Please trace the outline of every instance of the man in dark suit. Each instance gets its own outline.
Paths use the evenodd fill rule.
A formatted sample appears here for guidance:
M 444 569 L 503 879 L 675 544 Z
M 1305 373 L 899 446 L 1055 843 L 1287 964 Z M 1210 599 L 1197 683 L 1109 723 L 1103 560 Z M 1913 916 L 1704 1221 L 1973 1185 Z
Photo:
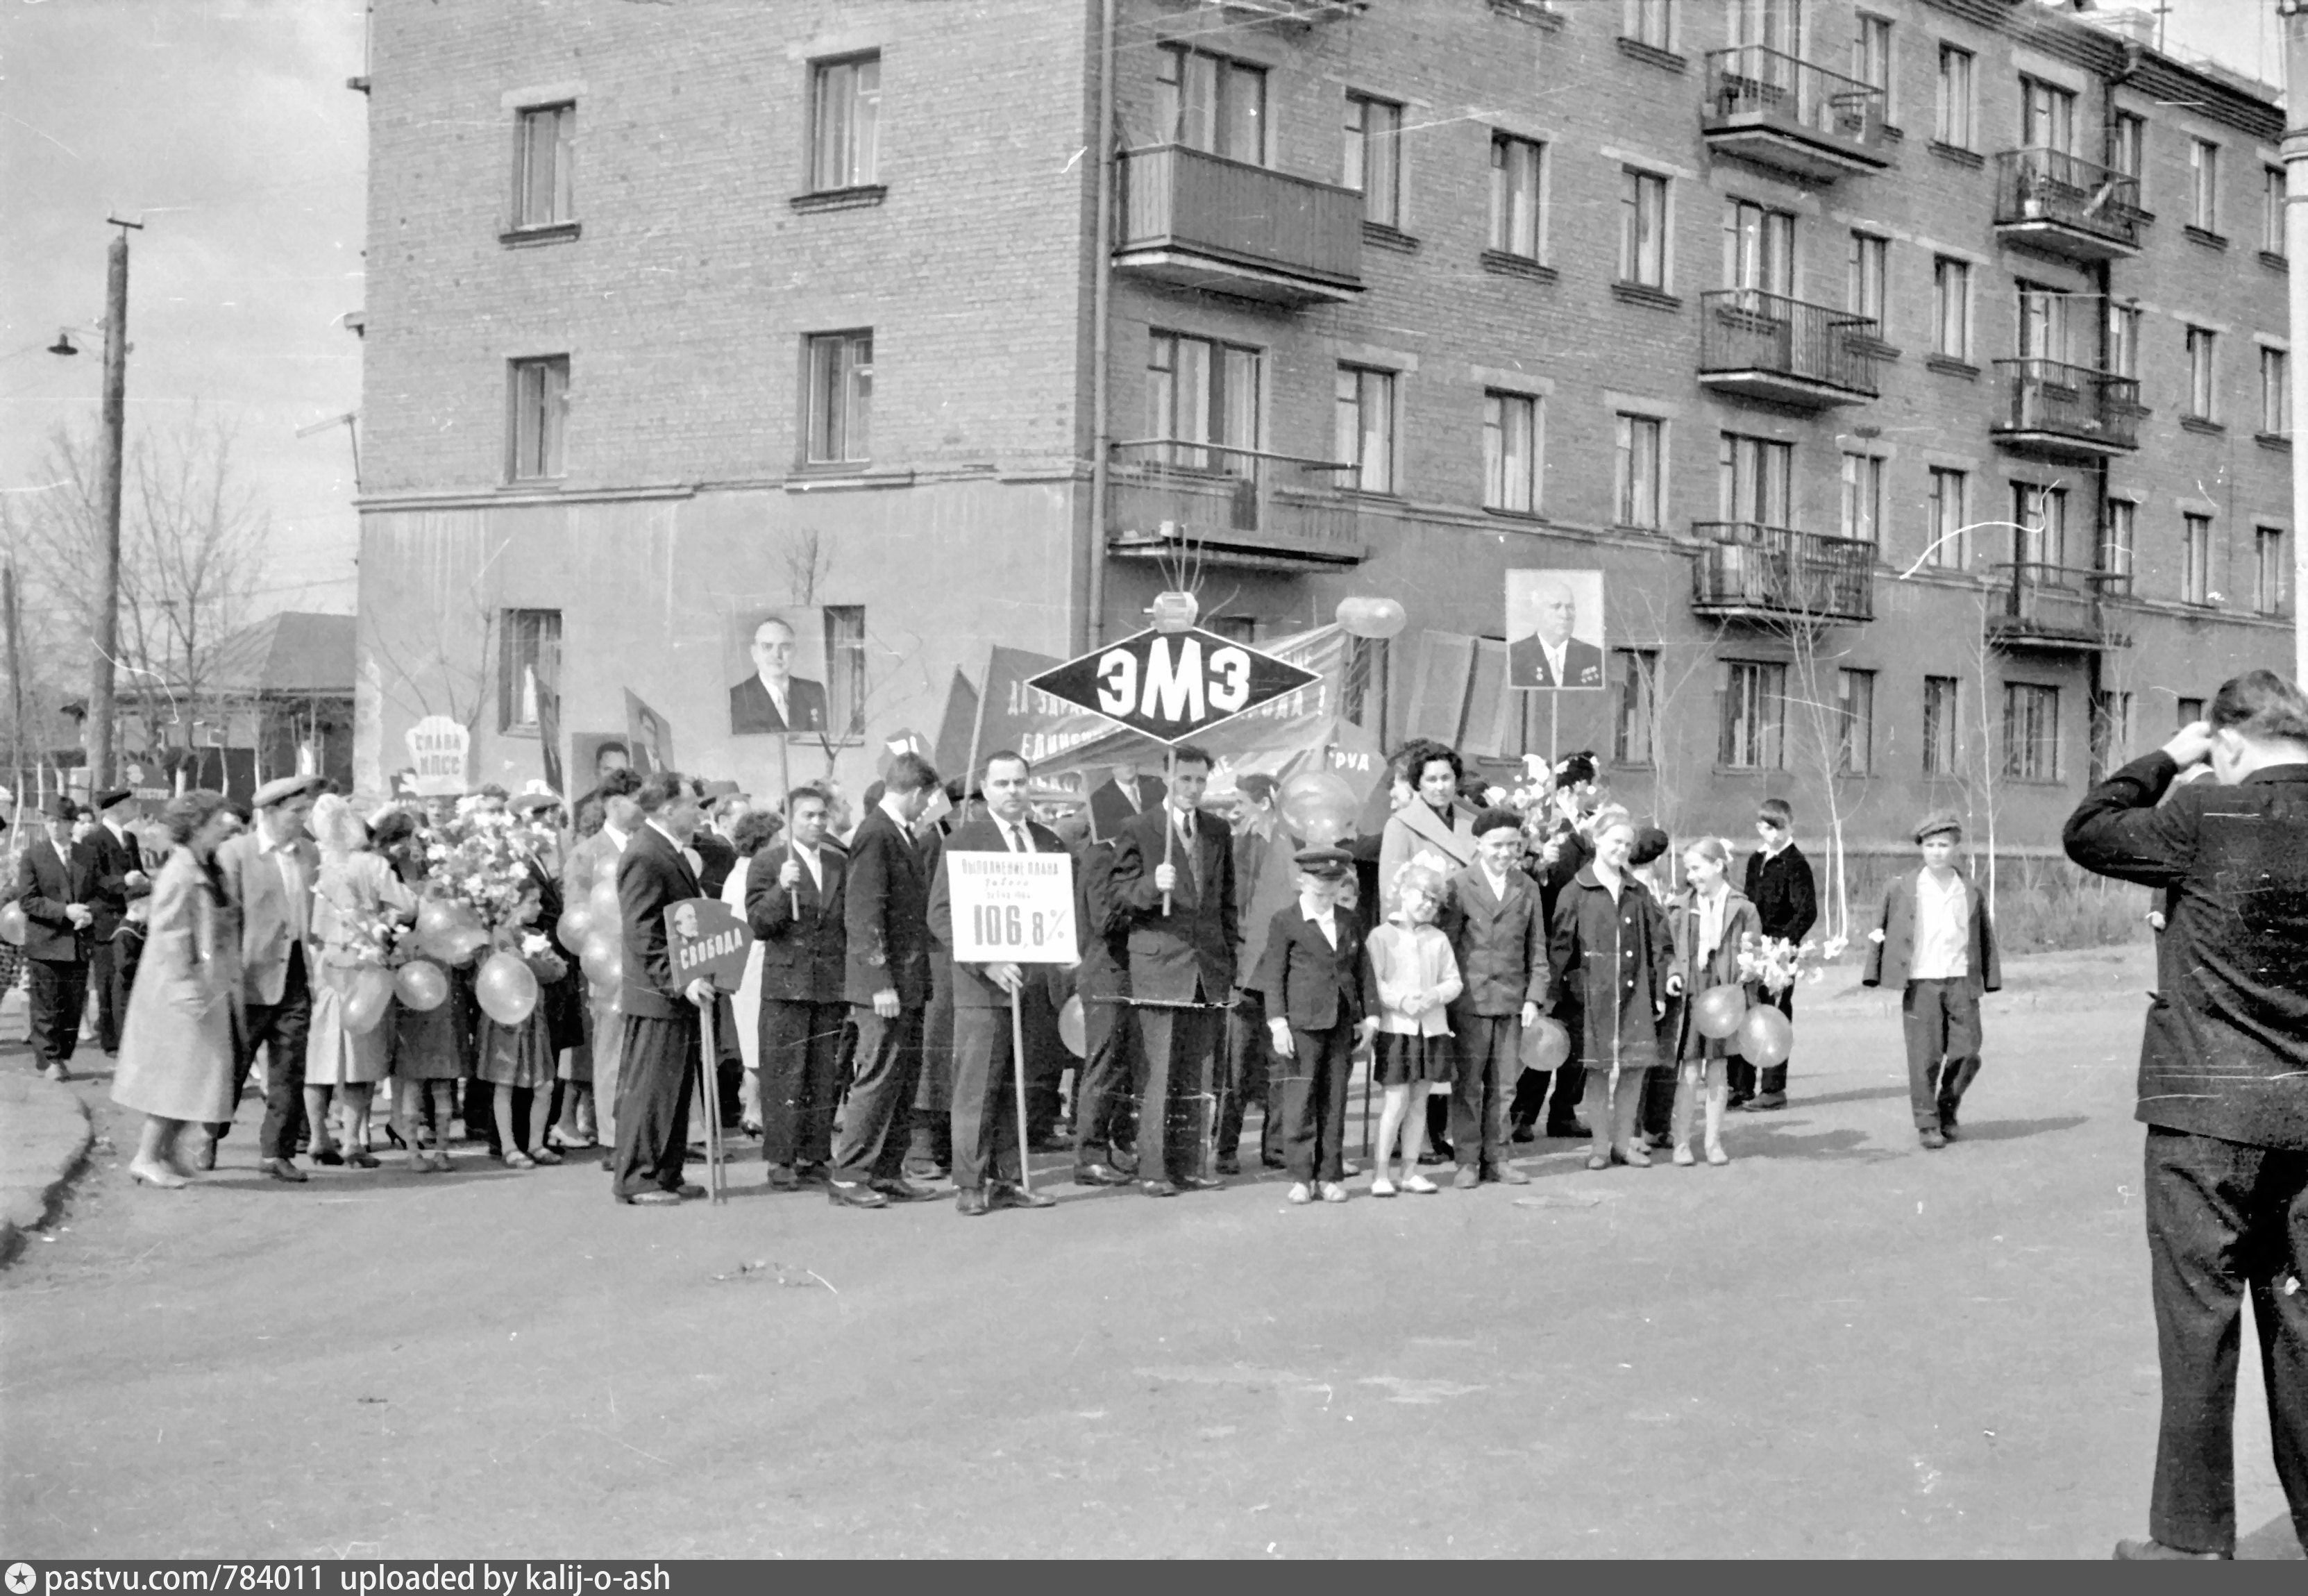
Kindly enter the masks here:
M 94 917 L 90 930 L 90 980 L 97 999 L 99 1043 L 106 1056 L 117 1054 L 120 1022 L 126 1011 L 128 982 L 117 940 L 130 902 L 151 892 L 137 839 L 125 828 L 131 793 L 128 789 L 112 789 L 97 795 L 92 805 L 99 821 L 84 843 L 94 859 L 95 877 L 89 905 Z
M 1114 844 L 1090 836 L 1088 814 L 1079 814 L 1060 826 L 1077 826 L 1074 910 L 1081 962 L 1072 971 L 1072 994 L 1081 1004 L 1084 1037 L 1073 1100 L 1074 1182 L 1082 1186 L 1125 1186 L 1132 1177 L 1116 1160 L 1116 1145 L 1128 1145 L 1141 1063 L 1128 1002 L 1128 911 L 1115 895 L 1113 882 Z
M 1599 689 L 1605 686 L 1602 651 L 1597 645 L 1572 635 L 1577 621 L 1577 600 L 1569 584 L 1556 578 L 1543 578 L 1532 588 L 1537 608 L 1535 633 L 1511 641 L 1509 664 L 1510 686 L 1517 687 L 1578 688 Z
M 315 1163 L 340 1160 L 322 1125 L 309 1125 L 303 1096 L 307 1042 L 312 1015 L 312 983 L 319 952 L 311 936 L 312 892 L 319 873 L 319 856 L 308 831 L 309 813 L 323 784 L 319 776 L 280 777 L 254 789 L 251 829 L 228 839 L 217 850 L 216 867 L 228 900 L 240 919 L 243 1022 L 237 1027 L 236 1075 L 231 1100 L 237 1104 L 261 1048 L 266 1058 L 265 1107 L 259 1131 L 259 1168 L 274 1180 L 300 1184 L 309 1178 L 294 1161 L 299 1139 L 309 1132 Z M 194 1156 L 196 1168 L 211 1168 L 217 1141 L 230 1128 L 220 1123 Z
M 1464 988 L 1449 1010 L 1455 1043 L 1451 1135 L 1458 1166 L 1455 1186 L 1465 1190 L 1489 1179 L 1519 1186 L 1529 1178 L 1508 1162 L 1506 1083 L 1519 1078 L 1521 1034 L 1535 1022 L 1549 988 L 1548 935 L 1537 884 L 1518 867 L 1521 849 L 1520 817 L 1510 810 L 1490 809 L 1474 821 L 1477 858 L 1451 876 L 1439 925 L 1451 942 Z
M 846 858 L 826 841 L 831 804 L 823 789 L 805 785 L 790 792 L 785 807 L 789 823 L 786 843 L 757 855 L 748 876 L 745 912 L 761 949 L 759 1071 L 763 1153 L 771 1190 L 795 1190 L 805 1178 L 824 1178 L 831 1160 L 831 1125 L 838 1092 L 838 1050 L 846 1018 Z
M 2146 1125 L 2144 1203 L 2162 1382 L 2161 1417 L 2147 1540 L 2119 1542 L 2118 1559 L 2232 1557 L 2235 1549 L 2234 1413 L 2241 1298 L 2248 1290 L 2260 1337 L 2275 1461 L 2295 1534 L 2308 1546 L 2308 694 L 2272 672 L 2256 669 L 2222 684 L 2202 720 L 2097 786 L 2068 821 L 2063 839 L 2069 857 L 2086 869 L 2160 890 L 2168 919 L 2157 948 L 2158 988 L 2146 1017 L 2135 1117 Z M 2216 779 L 2172 789 L 2178 773 L 2202 763 Z
M 1226 824 L 1199 809 L 1212 763 L 1208 752 L 1188 745 L 1175 750 L 1167 803 L 1124 824 L 1118 837 L 1112 881 L 1132 921 L 1129 942 L 1132 1001 L 1147 1058 L 1147 1075 L 1140 1106 L 1138 1141 L 1141 1189 L 1156 1197 L 1222 1184 L 1201 1173 L 1201 1160 L 1185 1129 L 1183 1100 L 1198 1095 L 1207 1105 L 1213 1050 L 1222 1031 L 1218 1018 L 1229 1001 L 1239 938 L 1231 837 Z
M 1318 1182 L 1325 1203 L 1344 1203 L 1343 1125 L 1354 1042 L 1374 1034 L 1378 1022 L 1367 945 L 1356 911 L 1338 904 L 1339 893 L 1353 875 L 1351 858 L 1341 850 L 1316 847 L 1296 852 L 1298 899 L 1274 913 L 1255 981 L 1262 994 L 1279 1076 L 1286 1164 L 1294 1183 L 1287 1198 L 1295 1203 L 1309 1203 Z
M 1744 862 L 1743 889 L 1755 906 L 1762 936 L 1800 944 L 1818 920 L 1815 879 L 1808 860 L 1793 839 L 1793 807 L 1785 798 L 1765 798 L 1759 806 L 1757 825 L 1761 845 Z M 1729 1105 L 1761 1113 L 1785 1107 L 1789 1060 L 1760 1070 L 1734 1055 L 1728 1065 Z M 1792 1022 L 1794 988 L 1792 985 L 1768 997 Z
M 797 650 L 797 634 L 789 623 L 773 616 L 757 625 L 750 651 L 756 672 L 730 687 L 730 729 L 733 735 L 801 733 L 822 733 L 827 728 L 825 688 L 820 682 L 790 675 Z
M 927 920 L 928 884 L 911 830 L 937 789 L 937 772 L 921 755 L 908 752 L 892 759 L 879 805 L 860 822 L 850 841 L 845 915 L 847 953 L 846 995 L 857 1031 L 855 1071 L 827 1191 L 835 1204 L 877 1209 L 891 1200 L 922 1200 L 934 1194 L 904 1179 L 902 1172 L 920 1066 L 924 1014 L 930 990 L 930 952 Z
M 1262 1109 L 1260 1162 L 1270 1169 L 1283 1167 L 1279 1091 L 1273 1091 L 1263 999 L 1254 982 L 1274 914 L 1293 901 L 1296 870 L 1277 807 L 1278 786 L 1272 777 L 1253 772 L 1238 779 L 1242 805 L 1232 839 L 1241 927 L 1232 1010 L 1225 1024 L 1225 1084 L 1217 1133 L 1216 1172 L 1223 1177 L 1239 1172 L 1238 1150 L 1248 1107 L 1254 1102 Z
M 1158 807 L 1162 801 L 1165 788 L 1160 779 L 1139 774 L 1133 765 L 1118 763 L 1110 768 L 1107 781 L 1089 792 L 1089 802 L 1094 835 L 1109 842 L 1116 839 L 1123 825 L 1137 815 Z
M 958 1212 L 974 1217 L 1001 1207 L 1049 1207 L 1054 1199 L 1024 1189 L 1012 1064 L 1012 994 L 1017 994 L 1024 1044 L 1029 1050 L 1055 1031 L 1047 984 L 1019 962 L 976 962 L 956 960 L 953 964 L 955 1024 L 952 1131 Z M 928 916 L 933 938 L 952 948 L 952 889 L 946 857 L 957 851 L 1064 854 L 1058 836 L 1030 819 L 1030 766 L 1022 756 L 1004 749 L 987 757 L 980 782 L 989 815 L 960 826 L 947 838 L 931 891 Z
M 702 1011 L 715 1004 L 715 985 L 707 976 L 681 983 L 673 970 L 664 916 L 673 903 L 702 896 L 697 876 L 685 850 L 702 817 L 699 785 L 676 772 L 656 772 L 646 777 L 633 799 L 643 818 L 616 862 L 624 957 L 619 1004 L 623 1012 L 613 1193 L 618 1202 L 637 1205 L 674 1205 L 705 1190 L 684 1182 L 691 1074 L 699 1062 Z
M 30 843 L 18 861 L 14 896 L 24 915 L 30 1039 L 35 1060 L 49 1081 L 67 1081 L 85 1005 L 90 944 L 96 916 L 92 902 L 97 885 L 97 860 L 92 850 L 72 840 L 77 806 L 61 795 L 50 798 L 42 807 L 45 836 Z

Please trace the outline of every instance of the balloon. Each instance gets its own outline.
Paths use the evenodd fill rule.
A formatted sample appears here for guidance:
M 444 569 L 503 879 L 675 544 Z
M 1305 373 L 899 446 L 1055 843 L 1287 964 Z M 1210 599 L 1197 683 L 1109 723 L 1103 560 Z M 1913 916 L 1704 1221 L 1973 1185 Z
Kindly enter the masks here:
M 586 942 L 581 951 L 581 963 L 590 980 L 597 987 L 619 987 L 622 979 L 622 945 L 620 940 L 597 931 Z
M 1536 1071 L 1552 1071 L 1561 1066 L 1571 1056 L 1571 1040 L 1567 1029 L 1553 1017 L 1540 1015 L 1533 1024 L 1523 1029 L 1520 1053 L 1522 1066 Z
M 22 946 L 27 935 L 27 920 L 20 903 L 11 902 L 0 909 L 0 938 L 12 945 Z
M 342 1020 L 347 1031 L 363 1035 L 375 1030 L 383 1018 L 395 989 L 395 979 L 381 967 L 371 965 L 356 969 L 343 1005 Z
M 1310 770 L 1293 775 L 1282 784 L 1277 798 L 1285 825 L 1313 846 L 1331 846 L 1349 832 L 1363 805 L 1346 779 L 1332 772 Z
M 565 909 L 556 923 L 555 931 L 561 944 L 564 948 L 578 949 L 582 947 L 593 927 L 593 917 L 588 905 L 573 905 Z
M 480 1007 L 494 1021 L 504 1026 L 517 1026 L 528 1020 L 536 1007 L 539 995 L 538 982 L 526 962 L 512 953 L 499 951 L 484 962 L 476 981 L 476 996 Z
M 439 1007 L 449 996 L 448 979 L 438 966 L 423 961 L 414 961 L 400 967 L 394 982 L 395 993 L 403 1005 L 416 1012 L 428 1012 Z
M 588 910 L 597 928 L 616 927 L 621 924 L 622 912 L 614 875 L 596 882 L 588 900 Z
M 1698 995 L 1692 1005 L 1692 1025 L 1702 1036 L 1716 1040 L 1727 1039 L 1739 1031 L 1748 1007 L 1744 991 L 1736 984 L 1725 984 L 1708 988 Z
M 1407 624 L 1407 612 L 1397 600 L 1382 597 L 1349 597 L 1339 601 L 1334 617 L 1342 628 L 1354 636 L 1374 639 L 1391 638 L 1401 632 Z
M 418 936 L 428 938 L 444 938 L 452 931 L 478 927 L 478 918 L 469 906 L 459 900 L 429 896 L 420 903 L 416 924 Z
M 1759 1004 L 1749 1010 L 1737 1029 L 1737 1048 L 1744 1060 L 1761 1068 L 1784 1062 L 1791 1050 L 1792 1029 L 1787 1018 L 1773 1006 Z
M 1058 1013 L 1057 1021 L 1059 1035 L 1065 1047 L 1077 1057 L 1086 1057 L 1086 1032 L 1084 1006 L 1081 997 L 1076 996 L 1070 998 Z

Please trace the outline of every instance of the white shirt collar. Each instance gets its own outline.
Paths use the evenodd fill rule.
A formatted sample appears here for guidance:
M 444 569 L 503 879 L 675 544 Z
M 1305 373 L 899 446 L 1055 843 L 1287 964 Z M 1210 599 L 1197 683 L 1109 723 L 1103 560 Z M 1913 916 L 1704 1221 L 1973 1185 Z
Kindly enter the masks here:
M 648 828 L 655 832 L 662 837 L 678 851 L 686 852 L 688 847 L 676 838 L 663 825 L 653 817 L 644 822 Z
M 617 851 L 622 854 L 630 840 L 630 833 L 604 820 L 602 833 L 607 836 Z
M 789 677 L 785 685 L 781 686 L 774 682 L 765 675 L 757 671 L 757 678 L 776 704 L 782 706 L 788 701 L 791 680 Z
M 900 806 L 900 800 L 895 792 L 885 791 L 879 806 L 880 809 L 890 818 L 901 833 L 910 836 L 914 824 L 907 818 Z

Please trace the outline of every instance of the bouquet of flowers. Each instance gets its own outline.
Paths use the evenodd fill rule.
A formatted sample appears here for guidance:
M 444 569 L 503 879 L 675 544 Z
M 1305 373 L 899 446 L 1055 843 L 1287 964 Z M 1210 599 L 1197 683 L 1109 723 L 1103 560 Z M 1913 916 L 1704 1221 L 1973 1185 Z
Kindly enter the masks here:
M 550 936 L 539 931 L 525 930 L 521 934 L 518 952 L 539 982 L 548 984 L 560 980 L 567 974 L 567 964 L 556 950 Z
M 333 895 L 323 893 L 332 912 L 333 927 L 328 940 L 327 962 L 337 965 L 392 970 L 419 955 L 414 926 L 391 910 L 381 908 L 364 910 L 337 901 Z
M 484 798 L 461 798 L 451 820 L 422 828 L 419 834 L 426 865 L 426 897 L 450 901 L 469 910 L 491 942 L 510 945 L 513 934 L 534 919 L 540 902 L 528 863 L 542 838 L 534 826 Z
M 1752 933 L 1743 936 L 1737 953 L 1739 980 L 1761 985 L 1767 993 L 1778 994 L 1803 979 L 1815 984 L 1825 979 L 1826 965 L 1840 957 L 1848 943 L 1840 935 L 1821 941 L 1807 938 L 1799 944 L 1791 939 L 1765 937 Z

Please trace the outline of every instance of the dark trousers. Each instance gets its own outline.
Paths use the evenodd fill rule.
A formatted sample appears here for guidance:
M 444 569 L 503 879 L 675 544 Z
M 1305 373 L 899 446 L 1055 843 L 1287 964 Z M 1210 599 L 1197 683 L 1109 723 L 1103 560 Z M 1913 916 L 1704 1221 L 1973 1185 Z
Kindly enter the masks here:
M 769 1164 L 787 1167 L 830 1161 L 840 1044 L 848 1013 L 846 1003 L 762 999 L 758 1019 L 760 1106 L 764 1160 Z
M 851 1005 L 858 1040 L 842 1132 L 833 1153 L 833 1177 L 846 1183 L 899 1179 L 911 1129 L 921 1067 L 924 1010 L 920 1007 L 901 1008 L 899 1016 L 886 1019 L 875 1014 L 870 1005 Z
M 87 962 L 30 959 L 27 961 L 30 1040 L 39 1065 L 67 1063 L 73 1055 L 86 998 L 89 968 Z
M 1645 1071 L 1642 1085 L 1643 1096 L 1638 1123 L 1641 1132 L 1649 1136 L 1671 1137 L 1673 1105 L 1676 1089 L 1677 1066 L 1672 1063 L 1650 1067 Z
M 1909 979 L 1902 996 L 1902 1021 L 1908 1059 L 1911 1109 L 1918 1130 L 1953 1121 L 1963 1094 L 1979 1071 L 1982 1035 L 1977 993 L 1968 979 Z
M 1217 1132 L 1217 1147 L 1221 1158 L 1237 1153 L 1250 1103 L 1258 1103 L 1262 1115 L 1261 1156 L 1262 1160 L 1279 1160 L 1283 1155 L 1278 1085 L 1262 994 L 1248 991 L 1236 994 L 1226 1038 L 1226 1074 Z
M 1785 1092 L 1789 1060 L 1760 1069 L 1733 1052 L 1727 1059 L 1727 1083 L 1734 1098 Z M 1792 1022 L 1794 985 L 1776 994 L 1763 993 L 1763 1000 L 1774 1005 Z
M 1573 1063 L 1550 1072 L 1523 1068 L 1517 1079 L 1510 1115 L 1518 1123 L 1537 1124 L 1543 1118 L 1549 1127 L 1561 1126 L 1572 1121 L 1584 1092 L 1584 1071 Z
M 2241 1296 L 2248 1288 L 2253 1301 L 2276 1466 L 2297 1536 L 2308 1546 L 2308 1151 L 2262 1148 L 2151 1126 L 2147 1131 L 2145 1210 L 2162 1386 L 2161 1411 L 2149 1522 L 2154 1539 L 2183 1550 L 2233 1553 L 2235 1540 L 2233 1440 Z
M 1139 1083 L 1132 1012 L 1124 997 L 1083 992 L 1085 1046 L 1073 1100 L 1075 1154 L 1077 1164 L 1107 1161 L 1115 1143 L 1129 1141 Z
M 1138 1115 L 1139 1172 L 1147 1180 L 1201 1173 L 1197 1109 L 1206 1083 L 1222 1016 L 1208 1006 L 1141 1006 L 1134 1010 L 1148 1064 Z M 1201 1005 L 1207 1001 L 1198 983 L 1193 1003 Z
M 120 1024 L 126 1009 L 127 984 L 123 969 L 125 962 L 121 946 L 108 936 L 98 939 L 92 946 L 89 968 L 89 982 L 96 1000 L 98 1040 L 101 1051 L 108 1055 L 118 1053 Z
M 952 986 L 952 960 L 934 953 L 931 962 L 931 991 L 923 1018 L 919 1063 L 910 1119 L 911 1155 L 932 1163 L 951 1164 L 952 1154 L 950 1135 L 956 1013 Z
M 952 1175 L 958 1189 L 978 1189 L 990 1183 L 1016 1185 L 1021 1178 L 1017 1094 L 1012 1048 L 1012 1016 L 1010 1009 L 957 1005 L 954 1017 L 955 1042 L 952 1109 Z
M 1327 1030 L 1312 1031 L 1293 1028 L 1294 1054 L 1287 1060 L 1275 1055 L 1272 1067 L 1279 1072 L 1286 1167 L 1294 1182 L 1343 1180 L 1343 1125 L 1347 1109 L 1356 1026 L 1351 1019 L 1343 1018 Z
M 280 1000 L 271 1004 L 246 1002 L 236 1063 L 233 1100 L 237 1103 L 261 1047 L 267 1052 L 266 1104 L 259 1135 L 259 1157 L 264 1159 L 291 1160 L 306 1126 L 303 1100 L 306 1045 L 311 1016 L 311 995 L 301 946 L 292 946 Z M 215 1134 L 221 1138 L 229 1125 L 212 1126 Z
M 621 1199 L 655 1189 L 677 1193 L 682 1186 L 687 1141 L 691 1081 L 700 1069 L 700 1022 L 693 1010 L 672 1018 L 624 1015 L 616 1120 L 616 1141 L 612 1160 L 615 1195 Z
M 1449 1098 L 1451 1137 L 1458 1167 L 1494 1169 L 1507 1160 L 1508 1083 L 1518 1068 L 1521 1034 L 1520 1014 L 1483 1015 L 1454 1012 L 1451 1017 L 1456 1040 L 1453 1080 Z

